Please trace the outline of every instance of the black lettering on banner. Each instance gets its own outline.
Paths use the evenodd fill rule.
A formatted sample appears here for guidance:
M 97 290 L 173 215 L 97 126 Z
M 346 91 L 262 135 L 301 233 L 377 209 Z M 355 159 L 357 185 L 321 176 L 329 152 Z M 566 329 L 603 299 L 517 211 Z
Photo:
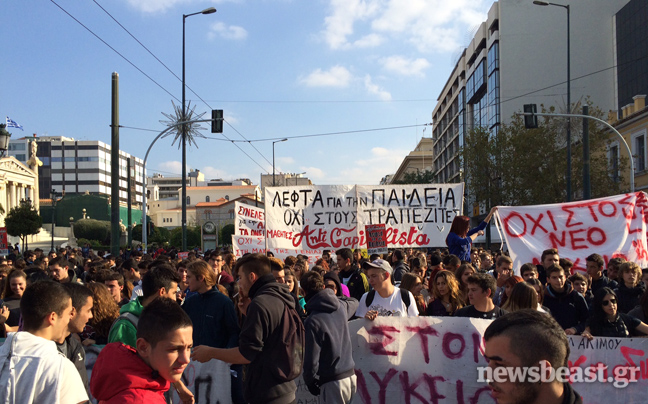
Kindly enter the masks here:
M 390 206 L 393 200 L 394 201 L 395 201 L 398 206 L 401 206 L 399 201 L 398 196 L 396 192 L 396 189 L 392 189 L 390 193 L 390 194 L 389 198 L 387 202 L 387 206 Z
M 453 209 L 456 208 L 456 202 L 454 192 L 452 188 L 448 188 L 445 199 L 445 207 L 447 208 L 449 200 L 450 201 L 452 201 L 452 207 Z
M 205 376 L 200 376 L 196 377 L 195 382 L 195 391 L 194 395 L 196 403 L 202 404 L 203 402 L 206 404 L 210 404 L 211 392 L 212 384 L 213 380 L 211 375 L 207 375 Z M 203 396 L 207 399 L 201 401 L 201 396 Z
M 321 222 L 320 217 L 322 214 L 322 212 L 315 212 L 314 214 L 316 218 L 314 225 L 323 225 L 326 223 Z
M 315 207 L 315 203 L 319 202 L 320 206 L 320 208 L 322 208 L 324 207 L 323 200 L 320 190 L 317 190 L 313 201 L 312 203 L 312 207 Z
M 422 206 L 422 202 L 419 195 L 418 190 L 414 188 L 409 198 L 409 206 L 414 207 L 420 207 Z
M 373 190 L 372 191 L 372 207 L 375 206 L 376 202 L 376 193 L 382 193 L 382 199 L 378 202 L 381 204 L 383 203 L 380 201 L 384 201 L 385 197 L 385 190 L 383 189 L 375 189 Z

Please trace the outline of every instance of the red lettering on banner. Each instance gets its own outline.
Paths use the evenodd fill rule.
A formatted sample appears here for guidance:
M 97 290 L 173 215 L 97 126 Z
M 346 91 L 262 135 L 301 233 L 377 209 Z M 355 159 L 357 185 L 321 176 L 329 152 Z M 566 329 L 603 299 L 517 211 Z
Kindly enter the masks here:
M 390 227 L 386 228 L 385 237 L 386 241 L 388 245 L 399 245 L 403 246 L 410 245 L 426 246 L 430 243 L 430 239 L 426 234 L 422 233 L 418 233 L 418 228 L 412 225 L 407 232 L 399 232 L 399 230 L 395 228 Z
M 479 363 L 479 358 L 481 358 L 485 359 L 484 355 L 485 351 L 483 344 L 482 345 L 483 340 L 482 336 L 478 333 L 474 333 L 472 334 L 473 344 L 473 358 L 475 363 Z
M 405 401 L 406 404 L 411 404 L 411 397 L 414 396 L 423 403 L 427 401 L 423 396 L 416 391 L 416 389 L 424 378 L 424 376 L 420 377 L 413 383 L 409 384 L 409 375 L 407 371 L 403 371 L 399 377 L 404 395 Z
M 630 366 L 637 366 L 630 356 L 633 355 L 643 357 L 646 353 L 642 350 L 635 349 L 628 347 L 623 346 L 619 348 L 622 355 L 626 360 Z
M 568 359 L 568 367 L 570 370 L 570 383 L 573 383 L 574 379 L 574 373 L 577 371 L 574 369 L 581 367 L 582 364 L 586 362 L 587 358 L 586 356 L 582 355 L 576 360 L 576 361 L 572 363 L 572 361 Z
M 465 349 L 465 341 L 462 335 L 450 332 L 449 332 L 444 335 L 442 343 L 442 351 L 447 358 L 452 359 L 457 359 L 462 357 Z M 451 348 L 451 343 L 456 340 L 460 342 L 460 346 L 457 352 L 453 352 Z
M 396 339 L 389 332 L 401 333 L 398 328 L 391 326 L 376 326 L 367 331 L 369 335 L 374 335 L 386 337 L 382 341 L 372 342 L 369 343 L 369 347 L 373 354 L 378 355 L 395 356 L 399 353 L 392 351 L 386 351 L 385 347 L 390 344 Z
M 406 327 L 407 330 L 413 332 L 421 338 L 421 347 L 424 357 L 425 363 L 429 363 L 428 337 L 430 335 L 435 336 L 439 335 L 437 331 L 430 326 L 425 327 Z
M 315 230 L 310 230 L 309 225 L 306 225 L 301 232 L 296 234 L 292 241 L 293 246 L 296 247 L 300 246 L 304 239 L 309 249 L 318 249 L 322 248 L 329 247 L 329 244 L 325 241 L 319 242 L 315 242 L 311 243 L 312 239 L 311 238 L 312 234 L 315 233 Z
M 365 404 L 371 403 L 371 397 L 368 391 L 366 381 L 364 375 L 361 370 L 357 368 L 354 370 L 357 378 L 357 391 L 360 397 Z
M 562 231 L 562 238 L 559 240 L 553 232 L 549 234 L 549 240 L 552 247 L 553 248 L 565 247 L 566 245 L 565 237 L 566 233 L 565 231 Z
M 391 368 L 387 373 L 383 379 L 379 378 L 376 372 L 372 371 L 371 370 L 370 374 L 379 385 L 379 404 L 385 404 L 386 392 L 386 388 L 389 382 L 395 374 L 399 372 L 395 369 Z
M 530 233 L 531 235 L 535 235 L 536 228 L 538 228 L 542 229 L 545 233 L 545 234 L 549 232 L 540 224 L 540 223 L 542 219 L 545 215 L 541 213 L 536 220 L 529 214 L 525 214 L 525 215 L 533 224 L 533 226 Z
M 445 378 L 442 376 L 431 376 L 424 373 L 424 377 L 429 389 L 430 395 L 430 402 L 434 404 L 438 404 L 440 399 L 447 398 L 442 395 L 437 391 L 436 384 L 437 381 L 444 382 Z
M 635 251 L 637 255 L 637 259 L 644 259 L 648 258 L 648 252 L 646 248 L 641 240 L 633 240 L 632 243 L 633 248 L 635 248 Z
M 331 232 L 331 246 L 335 248 L 345 247 L 352 248 L 359 245 L 360 239 L 354 234 L 350 234 L 356 232 L 356 227 L 350 229 L 334 228 Z M 349 234 L 349 236 L 339 237 L 344 234 Z
M 502 224 L 506 233 L 511 237 L 516 238 L 520 238 L 526 235 L 527 228 L 526 227 L 526 222 L 523 217 L 519 213 L 515 212 L 511 212 L 507 217 L 502 220 Z M 513 217 L 517 217 L 522 220 L 523 229 L 520 234 L 514 233 L 512 232 L 510 227 L 509 222 Z
M 570 209 L 574 209 L 580 207 L 578 206 L 564 206 L 563 205 L 562 210 L 568 213 L 569 213 L 569 215 L 566 221 L 565 226 L 568 227 L 572 227 L 583 224 L 583 222 L 570 223 L 575 214 L 576 213 Z
M 547 215 L 549 218 L 552 224 L 554 231 L 557 231 L 557 227 L 552 213 L 551 211 L 547 211 Z
M 599 204 L 598 209 L 599 212 L 602 216 L 610 218 L 616 216 L 617 214 L 617 208 L 615 204 L 611 202 L 607 201 L 604 201 Z M 605 212 L 604 207 L 607 206 L 611 206 L 612 208 L 612 212 L 608 214 Z
M 584 229 L 580 229 L 578 230 L 574 230 L 569 232 L 569 233 L 571 240 L 571 249 L 574 250 L 583 249 L 587 249 L 587 245 L 582 245 L 584 244 L 577 245 L 578 241 L 579 242 L 585 241 L 585 238 L 579 238 L 574 236 L 578 233 L 580 233 L 585 231 Z

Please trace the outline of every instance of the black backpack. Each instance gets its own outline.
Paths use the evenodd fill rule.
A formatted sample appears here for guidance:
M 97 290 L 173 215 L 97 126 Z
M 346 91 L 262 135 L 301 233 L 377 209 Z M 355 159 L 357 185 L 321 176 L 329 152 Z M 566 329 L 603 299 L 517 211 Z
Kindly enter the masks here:
M 284 309 L 280 326 L 281 328 L 280 346 L 277 347 L 276 352 L 278 357 L 276 362 L 278 374 L 280 378 L 287 382 L 295 379 L 301 374 L 303 367 L 305 339 L 305 328 L 296 310 L 289 307 L 288 305 L 284 304 Z
M 401 298 L 406 307 L 406 310 L 408 310 L 411 302 L 410 301 L 410 296 L 409 292 L 405 291 L 406 292 L 405 294 L 403 290 L 400 292 Z M 367 293 L 367 297 L 365 301 L 367 309 L 370 306 L 373 301 L 375 297 L 376 291 L 373 289 Z

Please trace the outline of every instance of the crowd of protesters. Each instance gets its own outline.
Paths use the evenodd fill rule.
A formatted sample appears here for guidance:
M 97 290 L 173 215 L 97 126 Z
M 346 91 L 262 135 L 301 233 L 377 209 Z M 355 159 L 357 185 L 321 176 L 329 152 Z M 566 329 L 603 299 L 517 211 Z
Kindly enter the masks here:
M 506 317 L 507 313 L 532 311 L 567 335 L 627 337 L 648 335 L 648 295 L 646 291 L 648 272 L 617 257 L 605 262 L 598 253 L 585 257 L 587 271 L 578 271 L 553 248 L 543 252 L 536 265 L 530 262 L 516 269 L 507 254 L 474 247 L 471 241 L 484 229 L 486 221 L 471 231 L 463 217 L 457 217 L 448 237 L 448 248 L 431 250 L 395 249 L 388 254 L 367 256 L 360 250 L 324 251 L 320 258 L 309 264 L 308 256 L 289 256 L 282 260 L 269 255 L 251 254 L 238 259 L 227 249 L 188 253 L 183 260 L 174 249 L 159 249 L 147 255 L 135 248 L 114 256 L 98 250 L 63 248 L 46 254 L 39 250 L 12 253 L 0 261 L 1 334 L 8 339 L 0 350 L 0 380 L 6 380 L 11 364 L 34 351 L 43 358 L 37 371 L 21 362 L 21 377 L 41 380 L 34 384 L 18 378 L 0 393 L 0 398 L 14 402 L 84 402 L 91 395 L 103 402 L 163 402 L 171 384 L 183 402 L 194 402 L 193 396 L 180 377 L 190 358 L 202 362 L 216 358 L 231 364 L 231 390 L 233 403 L 295 403 L 294 367 L 301 369 L 308 389 L 325 403 L 348 403 L 357 391 L 347 321 L 356 318 L 431 316 L 469 317 L 493 320 Z M 283 364 L 280 356 L 288 313 L 294 313 L 304 334 L 304 363 L 298 363 L 287 353 Z M 87 379 L 83 346 L 107 344 L 94 367 L 91 381 Z M 58 351 L 68 358 L 70 363 L 60 363 Z M 569 390 L 575 401 L 579 394 Z

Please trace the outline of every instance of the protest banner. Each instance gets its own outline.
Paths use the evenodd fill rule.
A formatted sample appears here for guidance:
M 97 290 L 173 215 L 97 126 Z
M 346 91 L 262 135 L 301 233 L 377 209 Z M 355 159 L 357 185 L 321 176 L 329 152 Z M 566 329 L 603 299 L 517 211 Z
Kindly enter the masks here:
M 574 270 L 586 271 L 585 257 L 593 253 L 601 255 L 606 263 L 613 257 L 619 257 L 635 262 L 642 267 L 648 266 L 648 252 L 646 248 L 646 236 L 648 216 L 648 200 L 643 192 L 632 193 L 584 201 L 556 204 L 513 207 L 498 207 L 497 215 L 501 227 L 500 231 L 505 240 L 514 263 L 514 268 L 519 269 L 522 264 L 529 262 L 539 265 L 543 249 L 558 248 L 560 257 L 570 259 L 574 264 Z
M 266 254 L 265 241 L 263 237 L 241 236 L 232 235 L 232 240 L 233 252 L 236 257 L 239 258 L 248 253 L 257 253 Z M 292 249 L 276 248 L 268 248 L 268 251 L 272 252 L 276 258 L 283 260 L 288 256 L 296 256 L 300 254 L 307 256 L 309 265 L 312 267 L 321 256 L 321 250 Z
M 354 248 L 364 244 L 364 240 L 360 240 L 357 229 L 356 210 L 357 203 L 354 186 L 348 185 L 328 185 L 324 186 L 268 187 L 265 190 L 265 201 L 268 248 L 300 249 L 315 250 L 347 248 Z
M 264 209 L 260 207 L 256 207 L 252 205 L 241 203 L 239 201 L 235 201 L 235 235 L 265 237 L 265 216 Z
M 492 320 L 446 317 L 417 317 L 407 318 L 379 317 L 373 321 L 360 319 L 349 322 L 358 387 L 353 403 L 367 404 L 454 403 L 494 403 L 486 383 L 478 381 L 480 376 L 477 368 L 489 365 L 484 357 L 483 333 Z M 648 338 L 610 338 L 596 337 L 591 341 L 579 336 L 568 336 L 570 349 L 568 364 L 572 386 L 583 398 L 584 403 L 597 404 L 645 402 L 645 393 L 648 386 Z M 206 363 L 191 361 L 182 377 L 183 382 L 196 396 L 196 404 L 214 403 L 231 404 L 229 366 L 224 362 L 212 360 Z M 320 399 L 311 395 L 300 376 L 296 381 L 298 403 L 318 404 Z M 86 346 L 86 367 L 90 378 L 97 357 L 103 346 Z M 178 395 L 173 392 L 173 403 L 179 403 Z
M 0 230 L 0 255 L 5 256 L 9 255 L 8 254 L 8 248 L 7 231 L 6 227 L 1 227 Z
M 384 254 L 388 253 L 387 243 L 385 237 L 385 224 L 375 224 L 371 225 L 365 225 L 365 232 L 367 239 L 367 252 L 369 255 L 374 254 Z
M 379 224 L 386 224 L 385 236 L 389 248 L 416 247 L 438 247 L 446 245 L 445 240 L 455 216 L 462 213 L 463 205 L 463 183 L 455 184 L 422 184 L 371 186 L 356 186 L 358 207 L 357 218 L 360 228 L 366 225 Z
M 385 224 L 385 239 L 389 248 L 443 246 L 454 217 L 461 212 L 463 200 L 463 184 L 418 184 L 413 185 L 359 186 L 337 185 L 320 186 L 268 187 L 265 191 L 265 206 L 268 247 L 293 249 L 297 248 L 321 250 L 326 249 L 336 250 L 340 248 L 367 248 L 365 225 Z

